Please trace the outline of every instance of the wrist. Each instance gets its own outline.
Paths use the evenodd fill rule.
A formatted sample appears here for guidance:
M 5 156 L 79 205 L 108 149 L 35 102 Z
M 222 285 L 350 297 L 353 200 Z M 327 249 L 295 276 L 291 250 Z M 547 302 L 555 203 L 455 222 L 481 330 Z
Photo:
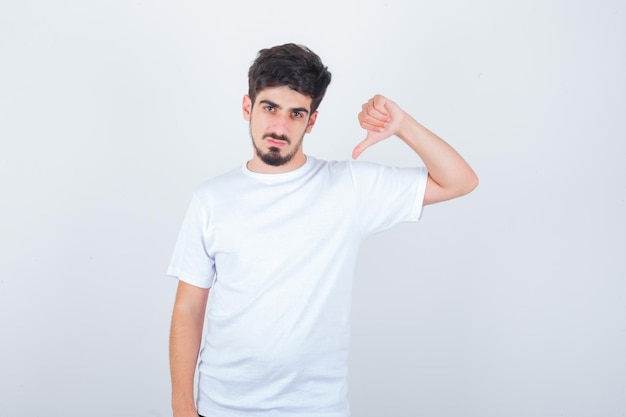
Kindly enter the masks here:
M 173 415 L 173 417 L 196 417 L 198 416 L 198 412 L 194 404 L 190 406 L 178 407 L 172 407 Z
M 421 126 L 413 117 L 406 113 L 404 113 L 401 119 L 395 134 L 397 136 L 401 139 L 406 142 L 410 138 L 415 137 L 417 131 Z
M 175 416 L 184 416 L 191 415 L 195 413 L 197 416 L 197 411 L 195 403 L 193 398 L 184 398 L 186 399 L 178 398 L 172 398 L 172 409 Z

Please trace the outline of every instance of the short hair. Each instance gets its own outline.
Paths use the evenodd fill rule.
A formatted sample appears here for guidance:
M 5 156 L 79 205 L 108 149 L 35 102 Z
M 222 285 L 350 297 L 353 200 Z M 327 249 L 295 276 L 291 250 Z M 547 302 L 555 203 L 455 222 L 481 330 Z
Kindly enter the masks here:
M 265 88 L 282 86 L 286 86 L 312 99 L 311 106 L 311 112 L 316 111 L 324 96 L 331 79 L 331 74 L 323 64 L 319 56 L 305 46 L 292 43 L 288 43 L 260 50 L 255 60 L 249 69 L 248 75 L 249 89 L 248 93 L 254 105 L 257 94 Z

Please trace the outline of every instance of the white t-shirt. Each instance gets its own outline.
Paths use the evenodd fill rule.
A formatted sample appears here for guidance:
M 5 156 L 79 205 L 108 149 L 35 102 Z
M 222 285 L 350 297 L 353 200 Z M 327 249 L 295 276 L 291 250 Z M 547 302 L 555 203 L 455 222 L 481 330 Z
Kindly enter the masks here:
M 305 164 L 296 170 L 281 174 L 260 174 L 249 171 L 245 165 L 205 182 L 195 192 L 180 232 L 168 273 L 192 285 L 211 289 L 206 321 L 206 336 L 200 356 L 198 406 L 199 414 L 214 417 L 260 416 L 345 417 L 349 415 L 346 384 L 352 278 L 359 249 L 363 239 L 401 222 L 418 220 L 421 214 L 427 176 L 426 168 L 397 168 L 362 162 L 327 162 L 308 156 Z

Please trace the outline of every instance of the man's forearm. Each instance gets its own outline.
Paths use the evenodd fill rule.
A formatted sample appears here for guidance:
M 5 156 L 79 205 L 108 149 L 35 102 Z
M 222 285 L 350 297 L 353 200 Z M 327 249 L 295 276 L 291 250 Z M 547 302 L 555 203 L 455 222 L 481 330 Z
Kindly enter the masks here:
M 358 117 L 360 124 L 367 132 L 367 137 L 354 148 L 352 156 L 355 160 L 367 148 L 393 135 L 399 136 L 422 160 L 429 172 L 429 177 L 424 200 L 425 205 L 454 198 L 469 193 L 478 185 L 478 178 L 472 169 L 458 153 L 448 144 L 418 122 L 410 115 L 401 109 L 397 104 L 383 96 L 376 95 L 363 105 Z
M 203 302 L 189 298 L 189 289 L 179 287 L 174 308 L 170 333 L 170 365 L 172 389 L 172 406 L 175 417 L 197 416 L 194 398 L 194 378 L 201 341 L 204 316 L 204 310 L 206 306 L 206 296 Z
M 434 182 L 439 189 L 437 193 L 431 193 L 432 201 L 425 201 L 426 204 L 465 195 L 473 190 L 478 184 L 478 178 L 472 169 L 461 156 L 447 143 L 414 119 L 410 115 L 405 113 L 404 119 L 399 128 L 397 134 L 412 150 L 416 152 L 425 165 L 429 172 L 430 179 Z

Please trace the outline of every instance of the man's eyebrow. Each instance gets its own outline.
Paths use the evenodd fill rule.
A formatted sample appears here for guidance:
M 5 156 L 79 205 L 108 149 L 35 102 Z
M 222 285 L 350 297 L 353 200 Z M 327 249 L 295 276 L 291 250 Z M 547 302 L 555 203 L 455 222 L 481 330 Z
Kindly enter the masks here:
M 278 109 L 282 109 L 282 106 L 267 99 L 264 99 L 259 102 L 261 104 L 266 104 L 272 107 L 274 107 Z M 299 107 L 295 108 L 291 108 L 290 111 L 293 112 L 301 112 L 309 114 L 309 110 L 303 107 Z

